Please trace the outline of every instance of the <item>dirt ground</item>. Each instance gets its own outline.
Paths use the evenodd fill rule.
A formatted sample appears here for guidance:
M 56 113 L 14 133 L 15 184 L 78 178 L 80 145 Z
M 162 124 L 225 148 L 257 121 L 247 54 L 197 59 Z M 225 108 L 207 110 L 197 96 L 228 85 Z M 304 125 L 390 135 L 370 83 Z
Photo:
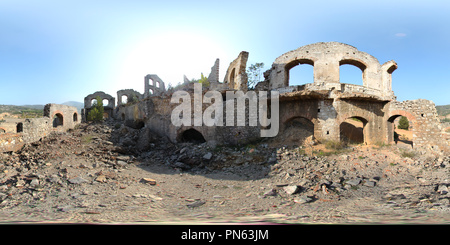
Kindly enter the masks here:
M 344 148 L 319 144 L 275 146 L 268 141 L 237 147 L 216 146 L 207 143 L 197 144 L 191 143 L 173 144 L 163 139 L 152 142 L 149 149 L 138 150 L 133 137 L 142 133 L 142 129 L 132 129 L 112 123 L 102 124 L 82 124 L 74 130 L 64 133 L 53 134 L 38 142 L 27 145 L 19 152 L 0 154 L 0 223 L 49 223 L 154 224 L 222 224 L 266 222 L 298 224 L 330 223 L 335 224 L 450 223 L 450 196 L 448 192 L 450 163 L 450 156 L 423 151 L 417 151 L 401 145 L 381 146 L 350 145 Z

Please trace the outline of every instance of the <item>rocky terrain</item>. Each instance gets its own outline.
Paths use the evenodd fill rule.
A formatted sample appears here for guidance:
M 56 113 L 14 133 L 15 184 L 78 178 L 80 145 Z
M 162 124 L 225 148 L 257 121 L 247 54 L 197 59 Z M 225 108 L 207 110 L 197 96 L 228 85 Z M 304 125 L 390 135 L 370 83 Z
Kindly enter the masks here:
M 0 223 L 23 222 L 94 223 L 134 223 L 138 222 L 157 223 L 228 223 L 265 221 L 283 223 L 444 223 L 450 222 L 449 184 L 450 157 L 423 151 L 413 151 L 404 145 L 382 146 L 362 146 L 354 145 L 344 148 L 328 145 L 297 146 L 293 144 L 275 147 L 272 141 L 262 141 L 257 144 L 235 147 L 226 147 L 208 143 L 197 144 L 191 143 L 174 144 L 152 135 L 145 143 L 138 137 L 145 129 L 135 129 L 111 122 L 103 124 L 81 124 L 74 130 L 64 133 L 54 133 L 38 142 L 26 145 L 20 152 L 0 154 Z

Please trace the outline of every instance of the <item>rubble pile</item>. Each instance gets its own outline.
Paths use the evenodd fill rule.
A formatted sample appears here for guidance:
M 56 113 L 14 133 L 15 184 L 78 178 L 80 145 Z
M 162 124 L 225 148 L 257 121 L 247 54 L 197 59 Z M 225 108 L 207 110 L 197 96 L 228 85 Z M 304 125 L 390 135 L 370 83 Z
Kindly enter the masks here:
M 228 147 L 205 142 L 200 144 L 186 143 L 174 144 L 153 134 L 145 128 L 137 129 L 111 123 L 101 124 L 83 124 L 66 133 L 53 133 L 37 142 L 25 145 L 21 151 L 0 154 L 0 220 L 4 222 L 22 221 L 95 222 L 122 222 L 209 219 L 226 219 L 230 221 L 245 218 L 264 219 L 278 217 L 277 222 L 310 223 L 338 223 L 373 222 L 399 217 L 415 220 L 420 219 L 447 220 L 450 206 L 449 181 L 450 157 L 418 153 L 406 156 L 404 149 L 394 146 L 367 147 L 363 146 L 354 146 L 341 150 L 312 150 L 312 154 L 306 154 L 307 147 L 292 145 L 276 147 L 264 141 L 251 145 Z

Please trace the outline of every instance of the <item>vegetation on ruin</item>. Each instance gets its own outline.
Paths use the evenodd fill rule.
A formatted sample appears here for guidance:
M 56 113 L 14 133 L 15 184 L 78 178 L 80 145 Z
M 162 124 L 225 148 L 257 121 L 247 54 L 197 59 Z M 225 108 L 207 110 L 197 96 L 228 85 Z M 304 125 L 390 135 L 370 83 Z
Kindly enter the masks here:
M 87 116 L 87 120 L 90 121 L 99 122 L 103 120 L 103 115 L 104 111 L 102 99 L 98 96 L 96 97 L 96 101 L 94 101 L 92 108 L 89 112 Z
M 262 71 L 264 67 L 264 63 L 263 62 L 259 63 L 251 64 L 249 68 L 247 69 L 248 79 L 248 87 L 249 89 L 253 89 L 255 85 L 261 81 L 262 75 Z

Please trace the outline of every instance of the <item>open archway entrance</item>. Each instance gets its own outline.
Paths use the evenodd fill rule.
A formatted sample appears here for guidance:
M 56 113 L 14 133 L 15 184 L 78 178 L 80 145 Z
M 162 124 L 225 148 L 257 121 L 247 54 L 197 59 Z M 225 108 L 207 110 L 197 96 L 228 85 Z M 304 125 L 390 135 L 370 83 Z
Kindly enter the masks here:
M 358 117 L 354 116 L 356 117 L 350 117 L 348 118 L 340 124 L 340 136 L 341 142 L 343 142 L 347 144 L 362 144 L 366 142 L 365 137 L 365 127 L 368 121 L 362 117 Z
M 59 113 L 56 113 L 53 118 L 53 127 L 55 128 L 59 126 L 63 126 L 63 115 Z
M 310 119 L 300 116 L 296 116 L 287 120 L 280 125 L 280 130 L 277 136 L 270 139 L 270 143 L 274 146 L 291 146 L 295 147 L 308 145 L 313 142 L 314 136 L 314 129 L 315 125 Z
M 397 114 L 390 117 L 389 116 L 388 123 L 388 142 L 391 144 L 395 143 L 396 144 L 408 145 L 412 147 L 413 147 L 413 132 L 414 128 L 412 118 L 403 115 Z
M 186 142 L 198 144 L 206 142 L 205 138 L 203 136 L 200 132 L 196 130 L 191 128 L 183 132 L 181 135 L 180 141 L 182 142 Z

